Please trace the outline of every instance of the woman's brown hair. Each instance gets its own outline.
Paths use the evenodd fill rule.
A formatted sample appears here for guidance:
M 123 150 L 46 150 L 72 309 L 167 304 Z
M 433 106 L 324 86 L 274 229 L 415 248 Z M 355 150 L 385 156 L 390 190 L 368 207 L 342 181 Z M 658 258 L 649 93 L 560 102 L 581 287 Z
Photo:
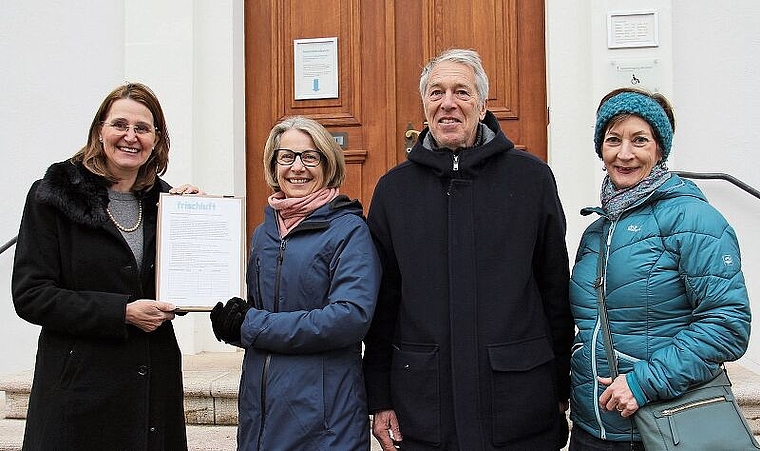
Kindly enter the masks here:
M 140 83 L 128 83 L 118 87 L 108 94 L 101 104 L 90 126 L 87 144 L 70 159 L 74 162 L 81 162 L 90 171 L 105 178 L 112 183 L 116 183 L 119 179 L 108 169 L 105 152 L 99 138 L 103 124 L 114 102 L 120 99 L 131 99 L 147 107 L 152 114 L 155 131 L 155 140 L 151 156 L 139 169 L 132 191 L 137 192 L 143 191 L 151 188 L 155 182 L 156 176 L 165 174 L 167 167 L 170 142 L 163 111 L 156 95 L 150 88 Z

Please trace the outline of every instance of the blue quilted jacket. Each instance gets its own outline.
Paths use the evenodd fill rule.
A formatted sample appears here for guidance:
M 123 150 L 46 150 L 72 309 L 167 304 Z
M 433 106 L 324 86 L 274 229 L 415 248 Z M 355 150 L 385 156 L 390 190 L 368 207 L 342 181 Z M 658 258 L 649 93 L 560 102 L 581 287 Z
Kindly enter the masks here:
M 640 405 L 653 400 L 677 397 L 693 384 L 709 380 L 718 370 L 721 362 L 738 359 L 745 351 L 749 340 L 751 315 L 735 232 L 693 183 L 674 175 L 650 196 L 624 212 L 617 221 L 610 221 L 600 209 L 584 209 L 583 214 L 595 212 L 602 216 L 589 226 L 581 239 L 570 283 L 570 298 L 577 329 L 571 362 L 572 375 L 571 418 L 575 427 L 580 427 L 597 437 L 614 441 L 640 440 L 632 418 L 623 418 L 616 412 L 604 412 L 599 408 L 598 399 L 605 387 L 597 382 L 596 376 L 609 377 L 608 365 L 598 315 L 595 285 L 600 249 L 603 241 L 606 302 L 618 365 Z

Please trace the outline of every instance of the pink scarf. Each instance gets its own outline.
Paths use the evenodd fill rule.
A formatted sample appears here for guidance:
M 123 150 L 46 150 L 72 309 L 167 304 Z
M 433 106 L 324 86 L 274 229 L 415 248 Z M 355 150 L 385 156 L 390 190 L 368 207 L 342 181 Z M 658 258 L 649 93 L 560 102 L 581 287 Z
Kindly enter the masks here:
M 287 198 L 282 191 L 275 192 L 268 198 L 268 202 L 271 207 L 276 210 L 279 230 L 281 238 L 285 236 L 311 213 L 315 210 L 333 200 L 339 193 L 339 188 L 323 188 L 315 192 L 304 197 L 292 198 Z

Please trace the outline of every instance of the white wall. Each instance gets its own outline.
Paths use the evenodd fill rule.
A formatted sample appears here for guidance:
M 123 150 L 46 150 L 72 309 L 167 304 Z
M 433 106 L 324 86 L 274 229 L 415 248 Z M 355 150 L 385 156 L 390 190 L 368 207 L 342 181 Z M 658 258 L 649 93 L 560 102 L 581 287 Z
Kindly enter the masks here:
M 148 0 L 131 0 L 126 3 L 125 71 L 129 79 L 140 79 L 152 87 L 160 97 L 169 126 L 171 141 L 170 163 L 166 178 L 173 185 L 190 182 L 210 193 L 245 196 L 244 95 L 243 0 L 166 0 L 159 2 Z M 174 324 L 182 351 L 189 354 L 205 351 L 231 351 L 235 349 L 216 341 L 211 332 L 208 314 L 193 313 L 177 319 Z
M 673 101 L 676 111 L 677 121 L 673 153 L 674 157 L 673 168 L 691 171 L 728 173 L 756 188 L 760 190 L 760 172 L 757 167 L 758 147 L 760 139 L 760 91 L 757 87 L 760 73 L 760 3 L 735 0 L 716 2 L 711 0 L 688 1 L 673 1 Z M 760 200 L 723 181 L 697 181 L 711 202 L 719 208 L 736 230 L 742 251 L 742 262 L 755 318 L 760 318 L 760 238 L 757 231 L 760 226 Z M 760 321 L 756 320 L 749 351 L 742 363 L 760 370 Z
M 550 114 L 550 163 L 557 177 L 561 195 L 568 219 L 568 247 L 573 259 L 581 232 L 593 218 L 581 218 L 577 211 L 584 206 L 598 205 L 598 192 L 603 176 L 601 163 L 594 153 L 593 143 L 594 113 L 602 96 L 623 81 L 610 62 L 624 60 L 657 60 L 656 69 L 645 73 L 644 84 L 663 92 L 673 102 L 677 125 L 669 167 L 674 170 L 729 173 L 760 190 L 760 172 L 753 165 L 756 143 L 760 142 L 760 91 L 754 86 L 760 74 L 760 2 L 697 0 L 679 2 L 668 0 L 642 0 L 634 2 L 623 0 L 546 0 L 548 83 Z M 742 250 L 743 266 L 755 318 L 760 314 L 757 303 L 760 292 L 760 241 L 756 230 L 760 222 L 760 201 L 723 181 L 697 181 L 710 200 L 727 218 L 736 230 Z M 659 46 L 654 48 L 607 49 L 607 13 L 657 11 L 659 22 Z M 742 363 L 760 372 L 760 332 L 754 332 L 750 342 L 750 347 Z
M 68 158 L 84 145 L 93 116 L 104 95 L 124 79 L 124 38 L 125 30 L 123 1 L 108 1 L 53 2 L 0 0 L 0 86 L 4 87 L 0 100 L 0 131 L 3 162 L 0 171 L 0 191 L 2 195 L 2 220 L 0 224 L 0 241 L 4 243 L 17 234 L 25 197 L 31 183 L 41 177 L 50 163 Z M 10 295 L 10 279 L 14 247 L 0 256 L 0 373 L 30 368 L 34 361 L 38 328 L 18 319 L 13 308 Z
M 31 183 L 42 176 L 50 163 L 68 158 L 85 144 L 90 122 L 104 96 L 118 85 L 128 81 L 143 81 L 157 93 L 166 114 L 172 144 L 169 167 L 165 179 L 173 185 L 192 181 L 210 193 L 245 195 L 243 40 L 243 0 L 166 0 L 159 2 L 143 0 L 86 0 L 75 2 L 44 0 L 23 1 L 0 0 L 0 85 L 4 88 L 0 100 L 0 132 L 4 161 L 0 181 L 3 211 L 0 223 L 0 243 L 5 243 L 17 234 L 25 197 Z M 0 375 L 27 369 L 33 366 L 38 328 L 19 319 L 13 309 L 10 292 L 13 252 L 12 248 L 0 257 Z M 216 341 L 211 333 L 207 314 L 190 314 L 174 322 L 183 353 L 195 353 L 204 350 L 232 350 Z
M 672 90 L 671 76 L 672 44 L 669 34 L 671 16 L 670 1 L 644 0 L 633 2 L 622 0 L 572 0 L 568 1 L 548 0 L 546 4 L 547 79 L 550 115 L 549 138 L 549 161 L 557 178 L 561 196 L 568 221 L 568 248 L 573 260 L 582 231 L 595 217 L 580 217 L 580 208 L 598 204 L 599 188 L 604 176 L 601 162 L 594 152 L 593 137 L 596 108 L 601 97 L 627 80 L 627 73 L 615 70 L 615 63 L 658 61 L 657 72 L 651 77 L 637 76 L 645 82 L 642 86 L 658 90 L 669 97 Z M 609 12 L 636 12 L 657 10 L 660 25 L 659 48 L 607 49 L 607 17 Z
M 26 190 L 51 162 L 67 158 L 83 145 L 92 116 L 105 94 L 125 80 L 145 82 L 156 91 L 165 110 L 173 143 L 166 178 L 172 185 L 190 181 L 215 194 L 245 195 L 243 0 L 142 0 L 24 1 L 0 0 L 0 85 L 5 88 L 0 100 L 3 165 L 0 188 L 4 194 L 0 243 L 16 235 Z M 670 166 L 674 169 L 730 173 L 760 189 L 760 174 L 752 167 L 753 146 L 758 140 L 760 93 L 753 87 L 760 67 L 760 2 L 697 0 L 678 2 L 668 0 L 546 0 L 550 164 L 555 172 L 568 219 L 568 246 L 573 257 L 581 233 L 590 220 L 577 214 L 581 207 L 598 204 L 598 191 L 603 175 L 593 149 L 594 112 L 600 97 L 621 81 L 610 68 L 612 59 L 657 59 L 656 84 L 675 104 L 678 124 Z M 760 246 L 755 231 L 760 215 L 760 201 L 722 182 L 698 182 L 711 200 L 735 226 L 740 240 L 751 299 L 760 294 Z M 17 319 L 10 298 L 11 251 L 0 256 L 0 374 L 30 368 L 36 348 L 37 328 Z M 660 46 L 655 48 L 608 50 L 606 24 L 607 12 L 658 10 Z M 207 314 L 191 314 L 175 321 L 183 353 L 227 349 L 211 336 Z M 760 345 L 757 333 L 752 339 L 749 363 L 760 362 Z

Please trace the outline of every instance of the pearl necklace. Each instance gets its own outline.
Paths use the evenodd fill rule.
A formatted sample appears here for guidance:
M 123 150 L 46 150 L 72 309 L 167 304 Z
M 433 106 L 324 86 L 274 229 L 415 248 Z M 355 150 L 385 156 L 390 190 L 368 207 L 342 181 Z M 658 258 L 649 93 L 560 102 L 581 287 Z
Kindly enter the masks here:
M 142 222 L 143 213 L 142 202 L 143 201 L 139 200 L 137 205 L 139 206 L 137 223 L 132 227 L 127 228 L 119 223 L 115 218 L 108 207 L 106 209 L 107 214 L 110 219 L 117 228 L 123 232 L 128 233 L 136 231 L 140 226 Z

